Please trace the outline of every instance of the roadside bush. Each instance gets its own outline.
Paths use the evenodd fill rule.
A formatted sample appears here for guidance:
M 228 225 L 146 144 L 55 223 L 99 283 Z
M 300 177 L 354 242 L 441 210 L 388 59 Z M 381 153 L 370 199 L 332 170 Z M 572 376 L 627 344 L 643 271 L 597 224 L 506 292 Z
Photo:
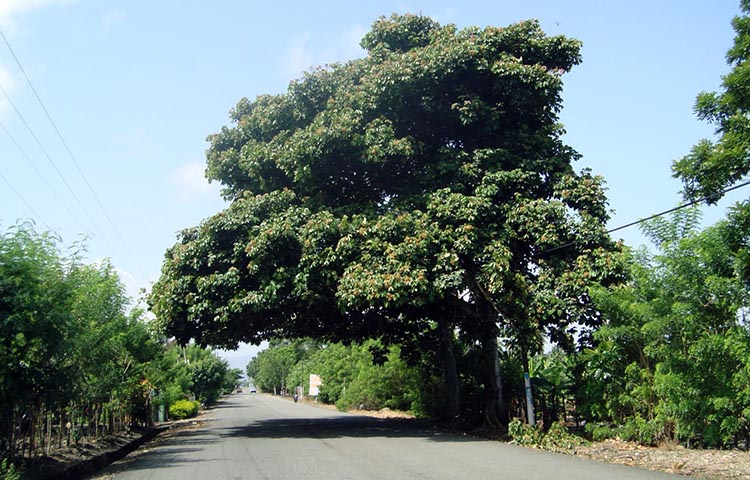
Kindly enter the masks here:
M 529 425 L 516 418 L 509 423 L 508 430 L 509 435 L 516 444 L 526 446 L 540 446 L 543 437 L 543 434 L 539 428 L 535 426 Z
M 649 421 L 637 415 L 635 418 L 628 419 L 618 430 L 619 437 L 623 440 L 636 442 L 646 446 L 656 446 L 661 442 L 669 439 L 668 430 L 665 426 L 663 421 L 659 418 Z
M 585 443 L 583 439 L 576 435 L 571 433 L 565 425 L 561 422 L 555 422 L 546 433 L 542 439 L 541 444 L 541 448 L 550 451 L 560 453 L 573 453 L 577 447 Z
M 508 432 L 515 443 L 519 445 L 535 447 L 554 452 L 565 452 L 570 453 L 578 446 L 585 444 L 585 440 L 569 432 L 567 428 L 562 422 L 555 422 L 545 434 L 539 427 L 526 424 L 519 419 L 515 419 L 508 425 Z
M 585 425 L 585 429 L 586 433 L 590 435 L 591 440 L 597 442 L 616 437 L 618 433 L 618 430 L 604 423 L 590 423 Z
M 16 469 L 14 464 L 5 459 L 0 462 L 0 480 L 21 480 L 21 475 Z
M 169 414 L 172 419 L 179 420 L 196 416 L 200 408 L 200 402 L 187 400 L 178 400 L 169 407 Z

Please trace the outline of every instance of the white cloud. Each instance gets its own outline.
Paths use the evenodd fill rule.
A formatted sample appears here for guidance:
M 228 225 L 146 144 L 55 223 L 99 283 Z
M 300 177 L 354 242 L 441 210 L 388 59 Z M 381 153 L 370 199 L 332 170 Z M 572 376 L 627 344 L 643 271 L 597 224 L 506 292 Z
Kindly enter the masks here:
M 341 33 L 339 38 L 339 42 L 341 49 L 344 54 L 346 59 L 351 59 L 361 57 L 365 55 L 365 52 L 359 44 L 363 36 L 369 31 L 368 27 L 361 25 L 353 25 L 347 30 Z
M 106 264 L 111 265 L 125 289 L 125 294 L 130 300 L 130 308 L 137 306 L 140 302 L 140 307 L 144 307 L 141 301 L 143 296 L 141 292 L 141 285 L 135 275 L 126 270 L 115 266 L 111 258 L 100 258 L 92 261 L 91 265 L 98 268 Z
M 446 8 L 440 11 L 428 16 L 433 19 L 444 25 L 456 22 L 456 15 L 453 9 L 449 8 Z
M 290 39 L 281 60 L 281 69 L 285 77 L 300 77 L 303 71 L 308 71 L 312 68 L 336 62 L 342 62 L 364 56 L 364 52 L 359 45 L 362 36 L 369 30 L 365 27 L 360 25 L 353 25 L 330 36 L 314 36 L 311 31 L 303 31 Z
M 264 341 L 259 345 L 253 345 L 241 342 L 236 350 L 224 350 L 220 349 L 214 350 L 223 358 L 227 359 L 240 357 L 244 359 L 247 357 L 251 358 L 257 355 L 259 352 L 268 348 L 268 342 Z
M 236 350 L 230 351 L 220 349 L 213 351 L 220 357 L 229 363 L 230 368 L 239 368 L 244 374 L 246 370 L 246 366 L 253 357 L 257 356 L 259 352 L 268 348 L 268 342 L 264 341 L 259 346 L 241 343 Z
M 127 14 L 124 10 L 120 9 L 115 9 L 107 12 L 102 15 L 100 19 L 101 23 L 100 27 L 102 33 L 108 33 L 112 30 L 114 26 L 125 21 L 127 18 Z
M 299 34 L 291 39 L 284 57 L 283 72 L 285 75 L 294 76 L 300 75 L 302 71 L 308 70 L 314 63 L 314 55 L 311 46 L 312 34 L 308 31 Z
M 0 0 L 0 24 L 4 25 L 8 25 L 13 19 L 19 15 L 41 8 L 54 5 L 70 5 L 78 2 L 80 0 Z
M 140 290 L 142 286 L 138 281 L 134 275 L 127 271 L 120 268 L 114 267 L 122 282 L 125 288 L 126 294 L 131 299 L 131 305 L 134 306 L 138 303 L 142 295 Z
M 0 64 L 0 84 L 7 94 L 12 97 L 14 92 L 16 91 L 19 85 L 17 81 L 6 67 Z M 0 95 L 0 119 L 5 119 L 12 107 L 8 102 L 5 95 Z
M 177 203 L 184 204 L 191 203 L 199 199 L 209 196 L 216 196 L 221 188 L 216 184 L 210 184 L 204 175 L 205 165 L 197 161 L 192 161 L 177 168 L 169 174 L 169 181 L 176 189 L 174 197 Z

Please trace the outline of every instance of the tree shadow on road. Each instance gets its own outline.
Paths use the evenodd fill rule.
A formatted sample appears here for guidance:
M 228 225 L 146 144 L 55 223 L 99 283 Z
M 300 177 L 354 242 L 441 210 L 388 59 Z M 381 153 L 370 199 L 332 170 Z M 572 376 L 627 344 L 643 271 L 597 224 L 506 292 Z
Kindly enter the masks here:
M 358 416 L 344 417 L 337 416 L 318 418 L 292 418 L 260 420 L 245 426 L 225 428 L 219 433 L 226 436 L 233 437 L 280 439 L 288 438 L 301 439 L 322 439 L 350 437 L 355 438 L 423 438 L 427 440 L 439 442 L 456 442 L 487 441 L 483 439 L 450 432 L 431 425 L 423 421 L 412 419 L 391 418 L 387 419 Z
M 148 443 L 142 448 L 119 461 L 114 463 L 95 476 L 94 479 L 110 478 L 115 475 L 130 471 L 162 469 L 181 464 L 198 463 L 209 461 L 205 459 L 191 459 L 192 454 L 196 454 L 205 450 L 205 446 L 221 440 L 215 436 L 207 435 L 203 428 L 197 429 L 184 429 L 175 431 L 156 438 L 153 442 Z M 202 421 L 203 425 L 211 421 Z

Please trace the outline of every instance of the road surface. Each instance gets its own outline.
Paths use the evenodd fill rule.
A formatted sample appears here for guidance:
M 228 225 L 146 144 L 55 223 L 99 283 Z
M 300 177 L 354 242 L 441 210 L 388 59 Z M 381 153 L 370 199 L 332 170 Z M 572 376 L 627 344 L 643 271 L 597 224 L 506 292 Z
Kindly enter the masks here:
M 686 478 L 618 465 L 613 465 L 486 440 L 459 436 L 415 425 L 409 421 L 380 419 L 340 413 L 266 395 L 238 394 L 221 400 L 219 405 L 202 416 L 198 428 L 182 430 L 129 458 L 117 462 L 95 478 L 116 480 L 261 479 L 299 479 L 310 480 L 363 479 L 404 480 L 419 479 L 500 479 L 609 480 Z

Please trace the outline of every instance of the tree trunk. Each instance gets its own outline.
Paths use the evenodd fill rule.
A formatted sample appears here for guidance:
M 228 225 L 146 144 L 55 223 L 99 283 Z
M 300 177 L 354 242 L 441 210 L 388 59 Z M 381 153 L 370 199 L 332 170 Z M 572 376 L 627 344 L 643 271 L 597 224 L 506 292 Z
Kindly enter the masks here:
M 73 406 L 72 404 L 68 406 L 68 409 L 66 414 L 65 431 L 66 443 L 66 447 L 70 447 L 71 441 L 71 430 L 72 424 Z
M 460 388 L 457 370 L 453 348 L 453 334 L 450 323 L 441 317 L 438 321 L 438 325 L 440 340 L 439 353 L 442 371 L 445 387 L 445 393 L 446 399 L 445 414 L 451 423 L 457 422 L 460 415 Z
M 507 407 L 503 401 L 502 380 L 499 359 L 499 354 L 497 338 L 497 328 L 494 322 L 486 326 L 481 343 L 483 362 L 484 390 L 484 407 L 483 424 L 484 428 L 506 430 L 508 423 Z
M 99 438 L 100 419 L 101 405 L 100 403 L 95 403 L 93 409 L 93 434 L 95 439 Z
M 30 461 L 33 457 L 33 454 L 36 448 L 37 422 L 37 410 L 35 406 L 30 408 L 29 421 L 29 457 Z
M 45 440 L 46 449 L 45 454 L 49 454 L 52 445 L 52 425 L 53 421 L 52 416 L 52 411 L 46 411 L 46 442 Z
M 60 411 L 58 412 L 59 418 L 58 440 L 57 442 L 58 448 L 62 448 L 62 444 L 63 440 L 65 415 L 64 414 L 64 408 L 60 408 Z
M 528 353 L 526 346 L 522 342 L 521 349 L 521 357 L 524 379 L 524 387 L 526 403 L 527 422 L 529 425 L 534 426 L 536 422 L 534 407 L 534 401 L 529 368 Z

